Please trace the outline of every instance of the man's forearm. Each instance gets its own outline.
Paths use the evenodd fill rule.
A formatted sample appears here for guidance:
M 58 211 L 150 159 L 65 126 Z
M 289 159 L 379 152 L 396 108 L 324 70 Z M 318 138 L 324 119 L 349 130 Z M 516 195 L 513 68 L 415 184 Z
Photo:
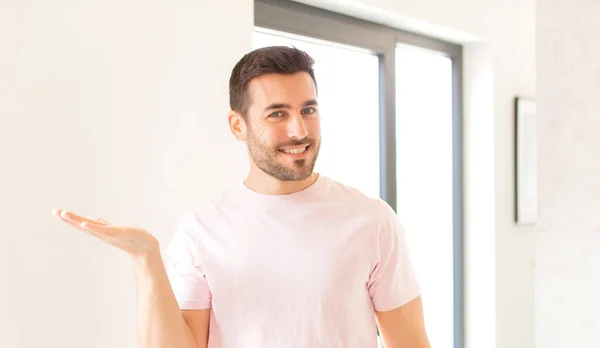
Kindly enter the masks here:
M 176 301 L 160 252 L 155 252 L 135 259 L 135 267 L 137 280 L 138 306 L 137 313 L 138 321 L 138 338 L 142 348 L 169 348 L 173 347 L 184 348 L 196 348 L 201 346 L 196 344 L 194 337 L 184 318 Z

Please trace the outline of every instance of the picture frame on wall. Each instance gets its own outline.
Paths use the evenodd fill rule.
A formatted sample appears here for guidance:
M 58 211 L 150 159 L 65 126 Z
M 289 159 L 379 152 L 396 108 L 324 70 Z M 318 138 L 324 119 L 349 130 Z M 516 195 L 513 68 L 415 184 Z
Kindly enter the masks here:
M 537 105 L 534 99 L 521 97 L 517 96 L 514 101 L 515 131 L 514 137 L 515 143 L 515 222 L 520 225 L 536 224 L 538 217 L 538 200 L 537 147 Z

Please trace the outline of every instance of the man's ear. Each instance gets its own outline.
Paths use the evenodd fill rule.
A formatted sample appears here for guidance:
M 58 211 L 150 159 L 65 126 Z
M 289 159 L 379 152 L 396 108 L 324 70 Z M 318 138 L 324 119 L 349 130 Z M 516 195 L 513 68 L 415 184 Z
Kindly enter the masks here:
M 244 119 L 240 113 L 234 110 L 231 110 L 228 115 L 228 120 L 231 132 L 238 140 L 242 141 L 246 141 L 246 133 L 247 127 Z

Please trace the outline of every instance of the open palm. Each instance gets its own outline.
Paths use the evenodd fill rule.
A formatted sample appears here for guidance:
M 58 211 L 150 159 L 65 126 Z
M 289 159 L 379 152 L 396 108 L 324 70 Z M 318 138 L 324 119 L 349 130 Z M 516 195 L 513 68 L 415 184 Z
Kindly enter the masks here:
M 159 249 L 158 242 L 154 236 L 140 227 L 113 225 L 106 221 L 101 219 L 80 216 L 71 212 L 59 209 L 54 209 L 53 214 L 56 218 L 105 242 L 113 246 L 125 251 L 133 256 L 138 256 L 153 252 Z

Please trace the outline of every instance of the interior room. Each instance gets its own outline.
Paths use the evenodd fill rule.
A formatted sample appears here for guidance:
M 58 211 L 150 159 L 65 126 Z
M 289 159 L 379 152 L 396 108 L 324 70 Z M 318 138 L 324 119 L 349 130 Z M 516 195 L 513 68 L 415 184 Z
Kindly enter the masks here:
M 58 208 L 128 226 L 140 226 L 157 238 L 164 256 L 180 221 L 193 209 L 243 181 L 251 168 L 245 144 L 235 138 L 230 127 L 230 76 L 236 63 L 250 51 L 271 46 L 295 47 L 312 55 L 318 88 L 322 143 L 315 171 L 389 205 L 401 221 L 422 292 L 424 323 L 432 348 L 600 348 L 600 163 L 600 35 L 600 1 L 566 0 L 321 0 L 83 1 L 3 1 L 0 12 L 0 200 L 3 224 L 0 235 L 0 348 L 143 348 L 138 332 L 138 279 L 129 255 L 57 220 L 51 213 Z

